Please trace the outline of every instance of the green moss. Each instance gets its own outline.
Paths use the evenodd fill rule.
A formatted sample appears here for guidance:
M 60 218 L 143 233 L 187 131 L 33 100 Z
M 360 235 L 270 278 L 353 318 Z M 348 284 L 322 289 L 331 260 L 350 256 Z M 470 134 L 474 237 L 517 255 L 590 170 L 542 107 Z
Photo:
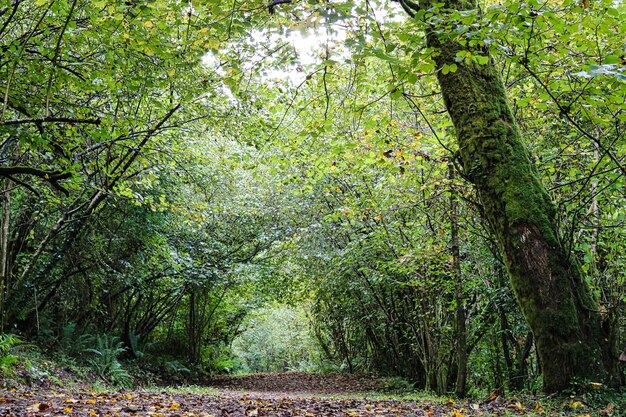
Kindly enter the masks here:
M 508 104 L 504 87 L 494 66 L 467 63 L 459 66 L 455 73 L 437 74 L 445 103 L 455 127 L 464 174 L 476 185 L 487 220 L 500 246 L 507 263 L 513 287 L 523 312 L 535 335 L 540 356 L 543 362 L 546 387 L 551 390 L 564 388 L 571 378 L 598 375 L 603 372 L 597 365 L 600 338 L 598 316 L 593 298 L 582 277 L 580 268 L 561 245 L 556 225 L 556 208 L 537 174 Z M 454 61 L 455 54 L 464 47 L 429 34 L 428 38 L 429 46 L 440 49 L 435 59 L 439 68 Z M 450 7 L 460 6 L 461 2 L 450 2 Z

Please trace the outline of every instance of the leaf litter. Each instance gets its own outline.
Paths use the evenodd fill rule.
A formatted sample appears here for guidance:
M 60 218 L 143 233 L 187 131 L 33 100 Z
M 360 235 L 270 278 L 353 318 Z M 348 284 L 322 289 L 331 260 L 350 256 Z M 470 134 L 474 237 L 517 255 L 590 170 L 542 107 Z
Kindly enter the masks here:
M 257 375 L 242 377 L 220 377 L 207 381 L 207 386 L 217 388 L 215 391 L 199 392 L 197 387 L 185 389 L 154 391 L 128 391 L 105 393 L 97 393 L 84 389 L 79 392 L 61 389 L 56 391 L 21 388 L 8 391 L 0 391 L 0 416 L 29 417 L 67 416 L 104 417 L 250 417 L 276 416 L 285 417 L 297 416 L 386 417 L 396 416 L 413 417 L 446 417 L 542 415 L 549 416 L 539 402 L 524 404 L 516 400 L 508 400 L 498 397 L 481 403 L 471 402 L 388 399 L 378 399 L 375 394 L 385 389 L 385 380 L 368 376 L 332 375 L 315 375 L 295 373 L 272 375 Z M 575 415 L 590 416 L 579 410 Z

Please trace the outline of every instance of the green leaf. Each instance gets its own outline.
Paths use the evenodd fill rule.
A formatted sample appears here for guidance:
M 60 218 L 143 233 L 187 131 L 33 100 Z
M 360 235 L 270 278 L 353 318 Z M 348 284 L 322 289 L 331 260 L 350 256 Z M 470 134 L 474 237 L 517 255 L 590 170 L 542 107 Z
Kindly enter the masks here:
M 489 57 L 487 56 L 475 56 L 477 62 L 481 65 L 487 65 L 489 62 Z

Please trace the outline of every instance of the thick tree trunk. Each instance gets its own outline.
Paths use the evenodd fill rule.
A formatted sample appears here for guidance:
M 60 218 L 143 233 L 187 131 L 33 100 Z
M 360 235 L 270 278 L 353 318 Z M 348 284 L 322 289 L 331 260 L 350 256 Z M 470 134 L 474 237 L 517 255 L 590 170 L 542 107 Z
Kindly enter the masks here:
M 576 261 L 559 241 L 555 207 L 539 178 L 531 161 L 508 103 L 503 84 L 493 64 L 458 63 L 454 60 L 458 52 L 470 49 L 456 42 L 454 34 L 437 34 L 432 30 L 427 36 L 428 46 L 435 50 L 435 62 L 440 70 L 437 74 L 446 107 L 455 127 L 460 157 L 465 176 L 475 185 L 487 220 L 505 259 L 512 286 L 525 317 L 532 329 L 543 372 L 545 392 L 564 390 L 575 378 L 596 381 L 604 380 L 607 374 L 604 365 L 612 362 L 603 343 L 598 307 Z M 477 7 L 473 1 L 449 0 L 445 6 L 454 9 L 471 9 Z M 459 67 L 456 71 L 445 74 L 440 69 L 453 63 Z M 473 50 L 473 54 L 487 55 L 487 51 Z

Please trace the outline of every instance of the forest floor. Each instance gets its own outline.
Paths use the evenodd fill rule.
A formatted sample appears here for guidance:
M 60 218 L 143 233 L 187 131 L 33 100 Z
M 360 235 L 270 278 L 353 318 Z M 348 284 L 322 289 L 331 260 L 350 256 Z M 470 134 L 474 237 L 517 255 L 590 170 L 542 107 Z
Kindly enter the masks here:
M 411 395 L 405 396 L 381 395 L 380 392 L 389 392 L 389 380 L 366 376 L 334 375 L 315 375 L 299 373 L 214 378 L 208 382 L 206 387 L 191 386 L 172 389 L 150 389 L 133 391 L 105 392 L 96 392 L 87 385 L 64 388 L 58 386 L 20 387 L 8 390 L 0 390 L 0 416 L 29 416 L 145 417 L 185 417 L 306 416 L 344 416 L 355 417 L 376 416 L 455 417 L 478 416 L 584 416 L 621 416 L 612 404 L 608 404 L 606 409 L 593 411 L 582 401 L 567 398 L 557 405 L 547 406 L 538 399 L 525 398 L 524 400 L 491 396 L 483 400 L 456 401 L 448 399 Z

